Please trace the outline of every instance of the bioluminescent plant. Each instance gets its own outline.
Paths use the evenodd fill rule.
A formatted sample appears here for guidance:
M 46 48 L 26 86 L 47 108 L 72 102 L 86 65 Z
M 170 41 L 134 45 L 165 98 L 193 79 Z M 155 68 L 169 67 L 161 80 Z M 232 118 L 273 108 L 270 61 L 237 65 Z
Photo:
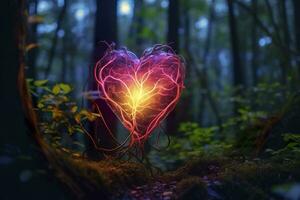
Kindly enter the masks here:
M 111 46 L 105 54 L 97 63 L 94 69 L 94 76 L 97 82 L 100 95 L 105 100 L 112 110 L 122 123 L 128 130 L 130 134 L 130 138 L 129 147 L 137 143 L 143 144 L 156 127 L 161 123 L 174 108 L 178 101 L 184 86 L 185 67 L 180 57 L 174 53 L 170 47 L 162 45 L 158 45 L 145 51 L 140 59 L 133 53 L 125 49 L 114 50 Z

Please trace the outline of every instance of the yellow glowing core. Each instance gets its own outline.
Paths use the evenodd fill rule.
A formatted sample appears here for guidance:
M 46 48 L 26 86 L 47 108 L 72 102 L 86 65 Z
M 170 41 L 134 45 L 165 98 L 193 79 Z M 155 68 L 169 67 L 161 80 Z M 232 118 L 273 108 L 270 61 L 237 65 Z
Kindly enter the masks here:
M 147 93 L 145 92 L 143 87 L 134 87 L 130 95 L 130 106 L 133 110 L 137 110 L 138 107 L 143 104 L 144 100 L 147 95 Z
M 135 120 L 137 113 L 139 113 L 141 114 L 146 107 L 149 106 L 150 100 L 150 99 L 153 95 L 153 90 L 147 88 L 141 84 L 137 84 L 139 85 L 134 85 L 130 90 L 128 95 L 127 104 L 129 107 L 131 115 Z

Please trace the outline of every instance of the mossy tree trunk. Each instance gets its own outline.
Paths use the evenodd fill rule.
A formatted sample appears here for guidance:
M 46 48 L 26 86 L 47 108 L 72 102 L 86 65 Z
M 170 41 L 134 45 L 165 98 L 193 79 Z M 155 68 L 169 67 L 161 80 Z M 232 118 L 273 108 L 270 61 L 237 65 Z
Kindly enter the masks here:
M 1 159 L 0 166 L 0 179 L 1 190 L 0 199 L 20 199 L 25 197 L 31 199 L 39 199 L 37 198 L 50 199 L 57 198 L 55 190 L 55 186 L 51 185 L 53 182 L 45 180 L 46 176 L 40 177 L 34 176 L 34 170 L 40 167 L 42 163 L 37 163 L 40 159 L 29 159 L 34 157 L 32 141 L 28 136 L 36 131 L 36 124 L 33 109 L 26 85 L 24 59 L 26 21 L 25 12 L 25 0 L 5 0 L 0 3 L 1 14 L 0 19 L 2 28 L 0 34 L 1 52 L 0 67 L 1 65 L 0 82 L 1 91 L 0 104 L 2 105 L 0 119 L 1 124 L 0 145 L 0 155 Z M 22 108 L 22 104 L 26 107 L 25 113 Z M 27 159 L 22 159 L 22 157 L 30 157 Z M 26 122 L 31 125 L 26 127 Z M 49 191 L 49 186 L 51 187 L 52 191 Z

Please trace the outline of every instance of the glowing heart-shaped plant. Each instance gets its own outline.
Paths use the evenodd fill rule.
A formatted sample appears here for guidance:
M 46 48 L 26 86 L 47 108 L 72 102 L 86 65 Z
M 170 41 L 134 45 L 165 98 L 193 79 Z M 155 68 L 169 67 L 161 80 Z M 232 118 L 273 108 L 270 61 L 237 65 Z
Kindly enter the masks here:
M 130 146 L 136 142 L 142 143 L 148 138 L 151 133 L 159 124 L 174 108 L 180 97 L 184 84 L 184 79 L 185 69 L 184 64 L 180 58 L 167 46 L 160 45 L 145 51 L 140 59 L 133 53 L 124 49 L 117 50 L 109 49 L 103 57 L 97 63 L 94 70 L 94 75 L 99 87 L 99 92 L 122 123 L 130 132 Z

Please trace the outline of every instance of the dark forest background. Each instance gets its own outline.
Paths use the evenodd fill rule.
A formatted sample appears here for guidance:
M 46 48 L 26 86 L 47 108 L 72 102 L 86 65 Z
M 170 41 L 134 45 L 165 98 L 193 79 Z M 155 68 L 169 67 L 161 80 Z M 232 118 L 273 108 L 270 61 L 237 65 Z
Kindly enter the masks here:
M 112 42 L 116 43 L 117 47 L 126 47 L 140 56 L 145 49 L 157 44 L 167 44 L 174 48 L 176 52 L 185 58 L 187 67 L 186 89 L 181 102 L 183 106 L 178 106 L 186 111 L 179 120 L 198 122 L 202 126 L 219 125 L 227 118 L 238 112 L 237 99 L 232 98 L 236 96 L 245 95 L 245 91 L 261 89 L 261 87 L 279 87 L 287 93 L 282 93 L 278 91 L 276 99 L 284 100 L 288 97 L 288 92 L 296 90 L 300 72 L 298 52 L 300 44 L 299 34 L 298 1 L 281 0 L 225 1 L 220 0 L 198 1 L 191 0 L 185 1 L 150 0 L 138 1 L 70 1 L 66 0 L 52 1 L 27 1 L 28 13 L 28 42 L 30 50 L 27 57 L 27 77 L 35 79 L 46 79 L 57 82 L 66 82 L 72 84 L 75 90 L 75 98 L 81 98 L 83 88 L 90 77 L 89 70 L 102 55 L 107 46 L 100 41 Z M 259 110 L 259 106 L 253 102 L 265 100 L 252 96 L 244 100 L 252 102 L 251 110 Z M 262 106 L 272 109 L 272 102 L 268 98 L 268 106 Z
M 164 132 L 160 139 L 161 151 L 157 151 L 152 148 L 152 139 L 143 147 L 148 161 L 163 171 L 175 170 L 191 159 L 202 158 L 234 158 L 242 159 L 243 163 L 266 159 L 271 165 L 281 163 L 280 159 L 295 161 L 300 161 L 300 107 L 299 91 L 300 77 L 300 1 L 296 0 L 84 0 L 26 0 L 21 8 L 16 1 L 2 5 L 4 34 L 1 38 L 5 58 L 3 62 L 4 70 L 1 74 L 1 83 L 5 96 L 0 102 L 4 109 L 1 121 L 5 123 L 4 132 L 12 132 L 2 137 L 1 145 L 0 166 L 6 170 L 3 175 L 8 182 L 3 182 L 3 199 L 10 199 L 18 196 L 14 191 L 36 199 L 42 194 L 51 198 L 67 198 L 57 182 L 45 169 L 48 165 L 40 165 L 40 159 L 34 159 L 36 147 L 32 146 L 25 136 L 19 137 L 18 132 L 25 130 L 21 115 L 12 113 L 21 113 L 18 99 L 12 99 L 16 87 L 17 67 L 10 67 L 10 63 L 15 60 L 16 47 L 9 47 L 14 33 L 10 27 L 24 26 L 21 34 L 26 35 L 24 42 L 24 53 L 25 73 L 35 109 L 41 119 L 39 125 L 47 141 L 63 151 L 76 150 L 73 156 L 83 153 L 91 160 L 102 161 L 106 155 L 98 152 L 83 134 L 74 134 L 83 131 L 75 125 L 64 127 L 73 120 L 72 115 L 90 119 L 86 126 L 100 146 L 109 148 L 113 146 L 107 130 L 100 119 L 94 119 L 95 108 L 90 103 L 91 99 L 99 105 L 109 126 L 120 140 L 125 137 L 126 131 L 103 100 L 99 100 L 93 92 L 96 88 L 92 73 L 94 65 L 104 54 L 108 44 L 114 43 L 117 48 L 125 47 L 140 57 L 146 48 L 159 44 L 167 44 L 184 58 L 186 66 L 185 88 L 181 98 L 175 109 L 162 124 Z M 272 198 L 300 199 L 299 176 L 291 172 L 292 181 L 272 180 L 268 183 L 273 189 L 263 187 L 260 182 L 250 182 L 262 190 L 255 190 L 260 200 L 272 193 L 277 195 Z M 281 190 L 287 181 L 296 193 L 291 198 Z M 23 10 L 24 18 L 22 22 L 14 23 L 21 19 L 12 14 L 18 10 Z M 252 171 L 241 164 L 242 174 L 251 175 Z M 231 195 L 232 189 L 224 188 L 219 195 Z M 154 140 L 161 130 L 159 128 L 153 135 Z M 168 136 L 171 140 L 170 146 L 166 147 Z M 249 187 L 248 181 L 244 186 Z M 50 99 L 52 103 L 46 103 Z

